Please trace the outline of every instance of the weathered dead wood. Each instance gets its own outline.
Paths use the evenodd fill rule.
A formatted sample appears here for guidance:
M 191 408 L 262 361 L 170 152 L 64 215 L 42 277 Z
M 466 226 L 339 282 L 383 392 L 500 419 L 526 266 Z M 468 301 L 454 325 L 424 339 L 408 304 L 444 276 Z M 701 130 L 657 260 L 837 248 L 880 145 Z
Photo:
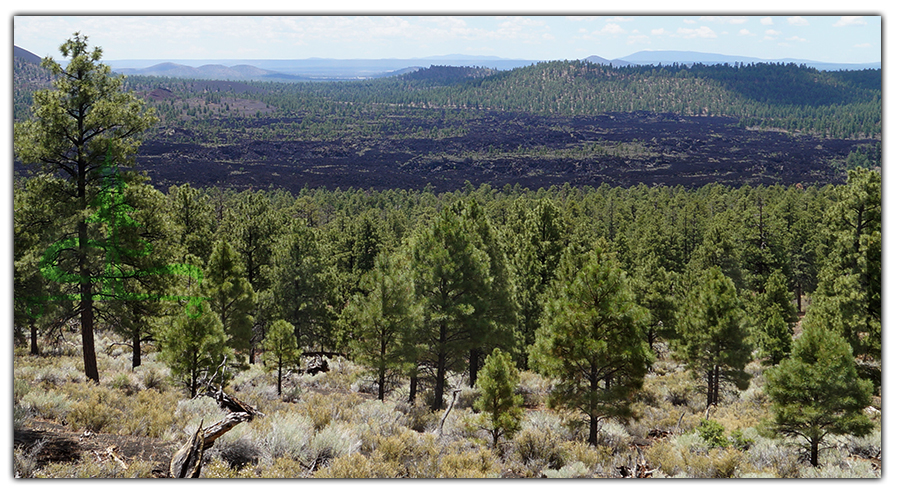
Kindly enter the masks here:
M 190 440 L 183 445 L 173 456 L 170 463 L 170 475 L 174 478 L 195 478 L 199 477 L 202 464 L 203 452 L 212 446 L 217 439 L 240 423 L 251 421 L 255 416 L 265 416 L 254 407 L 241 401 L 236 397 L 227 395 L 219 387 L 219 391 L 209 391 L 205 395 L 214 398 L 221 408 L 230 411 L 227 415 L 219 421 L 204 429 L 202 421 Z
M 250 417 L 248 421 L 257 416 L 266 416 L 254 407 L 238 399 L 237 397 L 226 394 L 220 389 L 217 391 L 209 391 L 203 395 L 213 398 L 217 403 L 221 409 L 231 412 L 240 413 L 246 413 Z
M 443 428 L 445 421 L 449 415 L 456 401 L 461 389 L 454 389 L 452 392 L 452 397 L 451 401 L 441 419 L 436 433 L 440 436 L 442 436 Z
M 195 478 L 199 477 L 204 447 L 202 420 L 197 430 L 193 434 L 190 440 L 187 442 L 174 454 L 170 463 L 170 475 L 174 478 Z

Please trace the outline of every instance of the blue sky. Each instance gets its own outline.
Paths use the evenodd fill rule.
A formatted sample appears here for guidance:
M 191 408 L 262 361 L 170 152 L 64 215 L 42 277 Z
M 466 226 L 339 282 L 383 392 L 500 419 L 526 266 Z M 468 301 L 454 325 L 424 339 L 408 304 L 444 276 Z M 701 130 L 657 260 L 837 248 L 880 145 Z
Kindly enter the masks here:
M 72 16 L 30 15 L 41 11 L 13 13 L 13 43 L 42 56 L 59 57 L 57 46 L 77 30 L 89 36 L 91 43 L 103 47 L 105 59 L 211 59 L 410 58 L 458 54 L 493 56 L 524 59 L 580 59 L 594 54 L 611 60 L 643 50 L 685 50 L 774 59 L 793 58 L 827 62 L 858 63 L 881 61 L 882 19 L 876 10 L 874 16 L 847 16 L 797 12 L 777 15 L 752 14 L 682 15 L 638 15 L 623 13 L 606 14 L 582 6 L 545 15 L 515 15 L 514 11 L 495 10 L 488 15 L 463 15 L 449 11 L 434 15 L 354 15 L 353 9 L 325 16 L 257 15 L 136 15 L 118 16 L 96 15 Z M 461 12 L 465 14 L 478 14 L 478 9 Z

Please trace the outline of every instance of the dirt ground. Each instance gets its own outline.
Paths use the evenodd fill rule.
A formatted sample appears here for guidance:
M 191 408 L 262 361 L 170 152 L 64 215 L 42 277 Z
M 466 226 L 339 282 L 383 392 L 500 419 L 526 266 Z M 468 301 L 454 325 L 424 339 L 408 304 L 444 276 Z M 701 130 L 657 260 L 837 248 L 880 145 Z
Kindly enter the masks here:
M 14 430 L 14 446 L 30 450 L 37 446 L 41 446 L 35 458 L 39 467 L 56 462 L 72 462 L 81 458 L 84 452 L 92 454 L 97 460 L 102 461 L 119 459 L 127 465 L 136 461 L 153 462 L 153 476 L 158 477 L 167 477 L 169 462 L 179 445 L 152 438 L 85 432 L 73 432 L 63 425 L 38 419 L 31 419 L 27 428 Z

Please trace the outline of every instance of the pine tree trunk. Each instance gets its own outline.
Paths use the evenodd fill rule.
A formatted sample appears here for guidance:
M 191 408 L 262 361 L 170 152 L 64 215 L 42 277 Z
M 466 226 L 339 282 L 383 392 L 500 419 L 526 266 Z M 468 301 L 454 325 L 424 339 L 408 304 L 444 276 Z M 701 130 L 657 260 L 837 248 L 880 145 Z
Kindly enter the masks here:
M 93 300 L 91 288 L 91 283 L 81 284 L 81 294 L 82 298 L 81 307 L 81 328 L 83 348 L 83 358 L 86 378 L 99 384 L 99 374 L 95 350 L 94 339 L 94 321 Z
M 814 436 L 810 441 L 810 457 L 811 463 L 813 467 L 818 467 L 819 463 L 818 462 L 818 456 L 819 440 L 818 436 Z
M 83 351 L 83 358 L 85 374 L 87 378 L 99 384 L 99 377 L 94 342 L 94 321 L 92 281 L 87 260 L 87 254 L 89 247 L 87 221 L 82 217 L 77 223 L 78 245 L 78 268 L 80 280 L 79 287 L 81 301 L 80 308 L 80 316 Z M 88 205 L 86 183 L 86 166 L 79 161 L 77 183 L 77 192 L 80 208 L 86 209 Z
M 714 384 L 713 379 L 713 371 L 708 369 L 707 374 L 707 402 L 706 406 L 708 407 L 713 404 L 713 391 L 714 393 L 713 384 Z
M 282 395 L 282 360 L 280 359 L 278 360 L 277 387 L 277 393 L 280 398 Z
M 719 401 L 720 374 L 720 368 L 717 364 L 714 369 L 714 387 L 713 400 L 713 404 L 717 405 Z
M 418 380 L 417 373 L 413 373 L 410 377 L 409 394 L 408 402 L 411 404 L 415 403 L 417 392 L 417 384 Z
M 474 387 L 477 379 L 477 374 L 480 368 L 480 363 L 481 353 L 480 349 L 474 348 L 469 351 L 469 387 Z
M 35 355 L 36 356 L 40 354 L 37 341 L 38 332 L 37 327 L 33 321 L 30 325 L 30 351 L 31 355 Z
M 434 394 L 434 398 L 431 409 L 434 411 L 441 409 L 443 406 L 443 397 L 446 373 L 446 356 L 442 348 L 438 355 L 437 369 L 436 376 Z
M 445 323 L 440 324 L 440 338 L 437 346 L 438 350 L 436 372 L 436 377 L 434 393 L 434 398 L 431 409 L 434 411 L 441 409 L 443 405 L 443 397 L 446 373 L 446 350 L 447 328 Z
M 132 339 L 132 368 L 136 368 L 141 366 L 141 360 L 142 354 L 141 349 L 140 332 L 135 332 Z

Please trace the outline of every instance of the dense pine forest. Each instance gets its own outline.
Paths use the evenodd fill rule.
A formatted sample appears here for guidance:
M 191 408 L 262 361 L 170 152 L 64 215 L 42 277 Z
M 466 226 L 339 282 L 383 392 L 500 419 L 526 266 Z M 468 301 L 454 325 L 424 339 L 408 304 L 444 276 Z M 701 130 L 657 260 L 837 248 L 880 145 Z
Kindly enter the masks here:
M 435 67 L 394 78 L 330 84 L 216 83 L 136 77 L 122 80 L 108 72 L 79 35 L 62 46 L 74 57 L 68 66 L 16 64 L 15 155 L 27 169 L 14 177 L 14 463 L 18 477 L 698 477 L 881 477 L 881 71 L 827 73 L 790 65 L 613 68 L 575 61 L 543 63 L 507 72 Z M 835 182 L 627 186 L 558 184 L 537 188 L 467 182 L 459 189 L 352 188 L 251 189 L 164 182 L 131 169 L 142 142 L 179 130 L 183 141 L 215 142 L 234 132 L 269 139 L 315 140 L 335 135 L 357 139 L 383 135 L 453 136 L 487 110 L 558 116 L 643 112 L 734 117 L 742 128 L 782 128 L 804 134 L 871 140 L 833 162 Z M 440 117 L 443 128 L 412 130 L 377 116 L 404 109 Z M 646 154 L 634 143 L 621 154 Z

